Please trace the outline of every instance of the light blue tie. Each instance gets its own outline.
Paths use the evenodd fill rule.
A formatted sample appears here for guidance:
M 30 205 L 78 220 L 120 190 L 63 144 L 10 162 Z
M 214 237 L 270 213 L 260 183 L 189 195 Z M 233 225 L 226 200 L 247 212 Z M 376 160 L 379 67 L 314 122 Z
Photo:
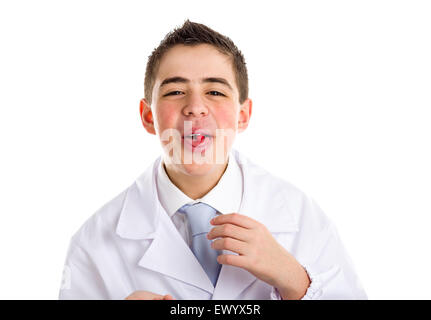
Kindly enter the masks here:
M 191 249 L 194 254 L 200 263 L 215 287 L 219 274 L 221 266 L 217 261 L 217 257 L 221 252 L 211 248 L 211 240 L 206 239 L 206 235 L 212 227 L 210 220 L 216 216 L 216 210 L 207 204 L 199 202 L 199 203 L 191 205 L 185 205 L 178 210 L 186 214 L 191 227 L 192 239 Z

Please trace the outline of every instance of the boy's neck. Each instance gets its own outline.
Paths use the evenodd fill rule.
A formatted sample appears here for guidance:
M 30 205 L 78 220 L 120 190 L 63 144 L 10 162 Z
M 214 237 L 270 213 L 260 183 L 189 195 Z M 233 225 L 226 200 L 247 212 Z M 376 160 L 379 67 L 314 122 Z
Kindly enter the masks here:
M 164 168 L 169 178 L 173 184 L 177 187 L 186 195 L 190 198 L 194 200 L 201 198 L 205 195 L 216 186 L 220 179 L 224 173 L 227 167 L 228 162 L 220 165 L 215 165 L 214 169 L 209 174 L 202 176 L 196 176 L 186 175 L 180 172 L 175 170 L 168 167 L 163 163 Z

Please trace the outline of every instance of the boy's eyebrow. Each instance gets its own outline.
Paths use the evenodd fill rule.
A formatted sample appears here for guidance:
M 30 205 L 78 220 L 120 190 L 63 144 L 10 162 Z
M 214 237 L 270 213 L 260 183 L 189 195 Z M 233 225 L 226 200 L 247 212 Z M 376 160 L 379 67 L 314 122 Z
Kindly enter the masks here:
M 226 86 L 230 89 L 233 90 L 232 86 L 229 83 L 226 79 L 218 77 L 208 77 L 210 78 L 205 78 L 201 80 L 201 82 L 206 83 L 218 83 L 222 84 Z M 160 85 L 160 88 L 165 85 L 171 83 L 186 83 L 190 82 L 190 80 L 179 76 L 177 76 L 173 77 L 167 78 L 162 81 Z
M 211 78 L 207 78 L 203 79 L 203 82 L 218 83 L 224 84 L 226 86 L 231 90 L 233 90 L 232 86 L 229 83 L 226 79 L 222 78 L 214 77 L 209 77 Z
M 167 84 L 172 83 L 176 83 L 180 82 L 181 83 L 185 83 L 189 82 L 189 80 L 185 78 L 177 76 L 169 78 L 167 78 L 162 81 L 160 85 L 160 87 L 161 87 Z

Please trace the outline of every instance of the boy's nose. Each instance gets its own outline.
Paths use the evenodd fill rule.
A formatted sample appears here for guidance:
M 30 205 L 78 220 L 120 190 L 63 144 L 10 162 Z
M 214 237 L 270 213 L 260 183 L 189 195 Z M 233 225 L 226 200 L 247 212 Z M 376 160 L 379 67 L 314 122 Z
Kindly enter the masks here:
M 186 116 L 193 116 L 198 117 L 205 116 L 208 114 L 208 110 L 202 98 L 197 94 L 193 94 L 189 96 L 190 97 L 186 100 L 186 104 L 183 109 L 183 114 Z

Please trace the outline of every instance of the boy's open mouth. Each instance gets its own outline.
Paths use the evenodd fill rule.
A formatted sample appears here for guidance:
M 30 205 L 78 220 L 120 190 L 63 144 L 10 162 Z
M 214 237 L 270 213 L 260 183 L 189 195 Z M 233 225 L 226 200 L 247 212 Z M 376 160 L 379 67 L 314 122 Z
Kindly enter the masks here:
M 185 147 L 194 152 L 195 151 L 203 151 L 211 144 L 213 137 L 208 129 L 196 128 L 194 129 L 183 133 L 185 134 L 181 137 L 183 138 L 184 146 Z
M 185 141 L 187 139 L 191 144 L 194 148 L 205 142 L 205 139 L 207 139 L 211 138 L 211 136 L 207 134 L 198 133 L 194 133 L 186 136 L 184 136 Z

